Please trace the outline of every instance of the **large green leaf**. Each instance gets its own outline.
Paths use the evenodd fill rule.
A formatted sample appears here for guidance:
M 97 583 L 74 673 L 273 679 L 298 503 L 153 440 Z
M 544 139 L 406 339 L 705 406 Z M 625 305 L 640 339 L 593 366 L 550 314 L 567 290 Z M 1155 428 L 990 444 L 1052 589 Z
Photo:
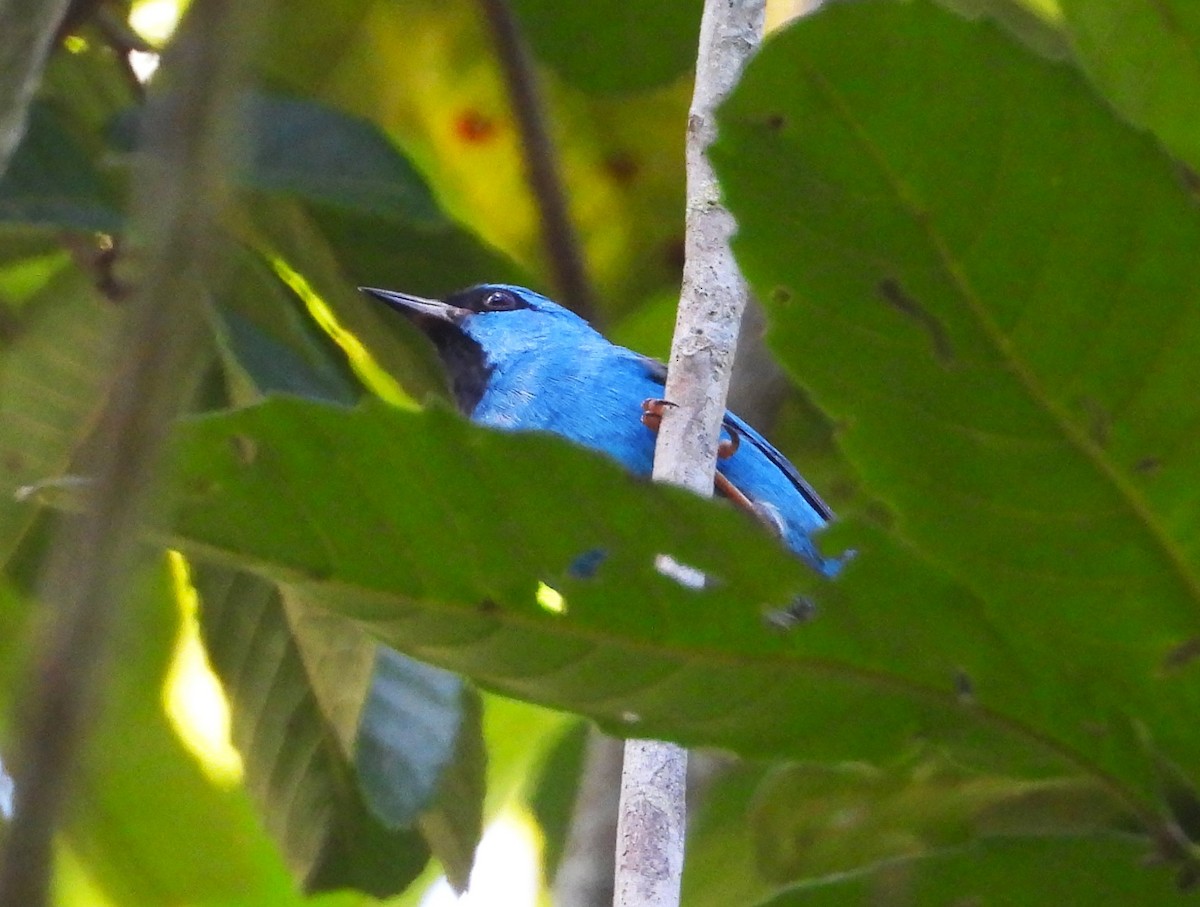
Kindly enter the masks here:
M 318 705 L 311 673 L 323 670 L 318 659 L 312 668 L 292 637 L 282 600 L 274 586 L 254 577 L 226 570 L 203 568 L 196 572 L 196 584 L 202 598 L 204 636 L 214 667 L 231 701 L 234 743 L 245 756 L 247 786 L 293 873 L 309 892 L 351 887 L 382 897 L 400 892 L 420 873 L 430 854 L 420 834 L 410 828 L 391 828 L 376 817 L 365 800 L 337 737 L 337 730 Z M 370 677 L 372 646 L 358 672 L 364 681 Z
M 79 230 L 114 231 L 122 225 L 122 215 L 116 203 L 115 191 L 96 167 L 87 150 L 72 131 L 73 125 L 65 114 L 44 103 L 35 103 L 30 109 L 28 129 L 0 182 L 0 222 Z
M 1025 771 L 1046 771 L 1051 763 L 1035 731 L 971 705 L 958 659 L 967 644 L 981 639 L 972 667 L 981 681 L 1022 688 L 1027 678 L 1008 670 L 1008 650 L 997 644 L 977 601 L 931 570 L 906 587 L 880 591 L 880 582 L 912 557 L 891 550 L 881 537 L 858 533 L 865 552 L 835 585 L 821 580 L 736 511 L 673 489 L 649 486 L 604 459 L 554 438 L 489 432 L 443 412 L 406 413 L 375 403 L 350 410 L 279 397 L 248 409 L 196 419 L 184 428 L 176 448 L 182 499 L 174 542 L 194 553 L 242 565 L 300 588 L 306 599 L 355 617 L 391 645 L 430 662 L 463 672 L 506 694 L 588 714 L 614 729 L 726 746 L 745 752 L 827 759 L 888 757 L 925 734 L 976 760 L 1011 760 Z M 705 569 L 716 581 L 703 591 L 685 589 L 654 570 L 660 551 Z M 792 634 L 779 628 L 778 614 L 801 589 L 815 595 L 822 613 Z M 538 581 L 548 582 L 565 597 L 566 613 L 537 603 Z M 582 554 L 603 556 L 594 574 L 574 576 L 571 567 Z M 897 619 L 917 600 L 930 615 L 924 620 Z
M 1115 836 L 1108 838 L 1030 838 L 1000 839 L 940 854 L 928 859 L 885 866 L 873 872 L 846 876 L 822 885 L 806 885 L 764 903 L 762 907 L 862 907 L 868 905 L 940 907 L 1020 905 L 1024 907 L 1063 907 L 1067 905 L 1119 904 L 1135 907 L 1153 907 L 1186 902 L 1170 872 L 1161 867 L 1147 868 L 1135 865 L 1143 854 L 1138 841 Z
M 1131 882 L 1147 875 L 1135 858 L 1150 849 L 1148 840 L 1129 834 L 1130 819 L 1104 789 L 1085 779 L 1049 778 L 1036 781 L 967 771 L 928 751 L 882 769 L 859 763 L 825 766 L 801 763 L 765 766 L 747 763 L 726 772 L 706 793 L 689 833 L 689 851 L 684 883 L 685 901 L 698 907 L 756 903 L 793 886 L 813 887 L 909 861 L 912 874 L 921 873 L 926 862 L 973 847 L 986 851 L 996 840 L 1020 838 L 1042 842 L 1069 837 L 1096 841 L 1099 847 L 1118 834 L 1130 844 L 1128 853 L 1110 875 Z M 1052 875 L 1055 866 L 1049 855 L 1040 871 Z
M 740 231 L 735 250 L 768 305 L 775 350 L 840 425 L 839 440 L 868 487 L 893 513 L 880 515 L 891 533 L 949 571 L 979 601 L 977 635 L 953 643 L 974 702 L 1055 742 L 1093 772 L 1150 800 L 1158 795 L 1157 752 L 1195 776 L 1200 748 L 1192 717 L 1200 706 L 1195 646 L 1200 588 L 1195 364 L 1200 355 L 1200 213 L 1180 189 L 1170 164 L 1152 142 L 1118 123 L 1075 73 L 1029 56 L 990 26 L 964 23 L 924 3 L 837 6 L 798 24 L 765 47 L 722 112 L 722 139 L 713 154 Z M 880 617 L 888 631 L 940 619 L 923 596 L 914 593 L 906 609 Z M 879 564 L 864 550 L 882 592 L 914 582 L 909 563 Z
M 115 355 L 114 342 L 119 313 L 115 307 L 101 300 L 81 271 L 64 267 L 24 304 L 20 318 L 14 321 L 11 336 L 0 336 L 0 563 L 6 562 L 36 514 L 36 503 L 17 493 L 23 488 L 57 477 L 68 467 L 74 451 L 86 433 L 99 402 Z
M 478 694 L 456 675 L 411 659 L 375 642 L 364 630 L 340 616 L 323 613 L 307 606 L 295 592 L 285 591 L 289 626 L 305 667 L 308 682 L 346 760 L 353 768 L 361 796 L 374 818 L 388 829 L 418 828 L 457 890 L 465 889 L 482 829 L 484 765 Z
M 1171 152 L 1183 159 L 1192 170 L 1200 171 L 1200 6 L 1191 0 L 1160 0 L 1116 3 L 1111 0 L 1059 0 L 1065 19 L 1064 23 L 1080 64 L 1115 108 L 1133 123 L 1152 131 Z

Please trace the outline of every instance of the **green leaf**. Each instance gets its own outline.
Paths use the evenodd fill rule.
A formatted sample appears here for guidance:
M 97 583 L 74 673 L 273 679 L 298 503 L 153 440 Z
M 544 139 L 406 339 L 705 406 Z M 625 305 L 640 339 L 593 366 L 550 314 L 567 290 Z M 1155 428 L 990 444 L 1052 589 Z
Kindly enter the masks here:
M 484 786 L 484 757 L 478 696 L 458 675 L 421 663 L 378 644 L 354 623 L 307 606 L 300 595 L 285 590 L 288 617 L 315 696 L 338 741 L 344 757 L 352 764 L 362 798 L 373 816 L 387 829 L 419 828 L 457 890 L 465 889 L 481 833 Z
M 432 228 L 447 224 L 424 181 L 408 161 L 372 123 L 311 100 L 259 93 L 247 95 L 242 114 L 249 127 L 249 153 L 237 177 L 245 188 L 284 193 L 313 202 Z
M 1200 8 L 1193 0 L 1155 0 L 1151 2 L 1112 2 L 1108 0 L 1059 0 L 1077 59 L 1104 96 L 1129 121 L 1153 132 L 1166 147 L 1195 170 L 1200 171 Z
M 37 513 L 37 505 L 19 490 L 60 476 L 68 468 L 74 452 L 89 428 L 91 416 L 99 405 L 114 357 L 119 313 L 115 307 L 100 300 L 80 270 L 62 268 L 24 306 L 9 336 L 0 336 L 0 564 L 8 560 Z
M 764 903 L 762 907 L 860 907 L 864 904 L 913 904 L 945 906 L 969 904 L 1017 904 L 1028 907 L 1118 903 L 1151 907 L 1184 902 L 1170 872 L 1141 865 L 1144 848 L 1137 840 L 1114 836 L 1110 838 L 1023 838 L 991 841 L 927 859 L 884 866 L 872 873 L 851 875 L 820 885 L 806 885 Z
M 980 838 L 1001 835 L 1082 835 L 1137 826 L 1101 787 L 1082 779 L 1049 779 L 1032 782 L 1007 777 L 970 774 L 937 759 L 927 759 L 905 769 L 885 771 L 860 764 L 834 767 L 805 765 L 780 766 L 768 774 L 755 793 L 747 818 L 758 870 L 769 883 L 779 885 L 839 874 L 892 860 L 927 855 L 968 844 Z
M 231 701 L 234 742 L 245 758 L 246 784 L 264 818 L 268 832 L 277 841 L 292 872 L 308 892 L 352 887 L 382 898 L 402 891 L 422 870 L 430 854 L 420 835 L 411 829 L 390 829 L 378 820 L 362 797 L 356 778 L 338 742 L 337 731 L 319 707 L 306 654 L 294 641 L 280 596 L 273 586 L 249 575 L 202 567 L 194 576 L 202 601 L 202 627 L 212 663 Z M 362 670 L 369 676 L 370 660 Z
M 874 549 L 835 584 L 827 584 L 733 509 L 673 489 L 648 485 L 603 458 L 552 437 L 489 431 L 437 410 L 410 414 L 370 401 L 353 411 L 280 397 L 248 409 L 201 418 L 186 424 L 175 445 L 182 500 L 173 542 L 196 554 L 237 564 L 298 587 L 307 600 L 358 619 L 384 642 L 423 660 L 462 672 L 505 694 L 593 716 L 610 728 L 757 753 L 839 759 L 889 757 L 923 734 L 981 760 L 1011 759 L 1024 770 L 1044 772 L 1054 760 L 1026 728 L 972 707 L 955 685 L 964 641 L 984 640 L 973 666 L 981 680 L 1021 687 L 1026 678 L 1012 675 L 1004 646 L 992 646 L 977 602 L 933 572 L 906 587 L 879 591 L 879 577 L 896 569 L 884 541 L 858 533 Z M 794 635 L 772 628 L 766 617 L 807 589 L 822 606 L 819 617 Z M 683 588 L 655 571 L 655 555 L 665 552 L 707 571 L 716 581 L 702 591 Z M 594 577 L 573 577 L 570 566 L 583 553 L 606 555 Z M 539 581 L 565 596 L 566 613 L 548 610 L 536 601 Z M 917 600 L 931 616 L 898 624 L 895 617 Z M 860 601 L 862 587 L 876 592 Z
M 1160 793 L 1148 748 L 1193 771 L 1200 762 L 1200 736 L 1191 731 L 1200 696 L 1195 680 L 1200 590 L 1195 364 L 1200 357 L 1200 216 L 1154 143 L 1117 122 L 1074 73 L 1025 54 L 988 25 L 968 24 L 925 4 L 863 4 L 826 9 L 767 44 L 724 109 L 715 161 L 740 232 L 735 248 L 748 276 L 769 306 L 774 349 L 840 425 L 839 441 L 872 493 L 892 510 L 876 515 L 894 541 L 944 569 L 977 599 L 978 632 L 951 644 L 940 628 L 929 633 L 969 678 L 969 698 L 981 708 L 1042 736 L 1091 773 L 1151 804 Z M 864 549 L 862 567 L 877 576 L 844 605 L 864 612 L 873 595 L 912 584 L 913 564 L 871 562 L 879 557 Z M 877 616 L 883 634 L 935 619 L 925 598 L 913 594 L 909 608 Z M 904 677 L 912 668 L 893 661 L 891 670 Z
M 120 657 L 112 660 L 103 696 L 72 784 L 70 818 L 64 830 L 67 845 L 112 903 L 132 907 L 165 907 L 191 903 L 293 907 L 299 900 L 273 845 L 263 834 L 249 802 L 240 788 L 219 785 L 206 776 L 192 754 L 185 751 L 164 710 L 163 690 L 180 634 L 180 620 L 168 574 L 161 562 L 146 564 L 129 598 L 115 641 Z M 0 579 L 0 714 L 10 715 L 18 669 L 28 669 L 30 618 L 37 614 L 32 599 Z
M 699 0 L 650 0 L 638 3 L 580 3 L 564 4 L 550 0 L 515 0 L 514 8 L 524 33 L 538 58 L 562 74 L 567 81 L 585 91 L 598 93 L 638 91 L 663 85 L 693 68 L 695 61 L 702 4 Z
M 115 192 L 98 170 L 89 152 L 73 132 L 73 126 L 66 114 L 44 103 L 34 103 L 30 109 L 27 132 L 0 181 L 0 222 L 66 229 L 112 232 L 121 228 L 123 218 L 115 200 Z

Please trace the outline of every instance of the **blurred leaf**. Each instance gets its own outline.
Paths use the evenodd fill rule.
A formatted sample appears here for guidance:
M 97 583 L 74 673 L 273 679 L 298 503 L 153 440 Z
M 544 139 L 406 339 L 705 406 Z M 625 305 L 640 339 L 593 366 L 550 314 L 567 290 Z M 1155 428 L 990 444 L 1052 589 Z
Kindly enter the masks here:
M 995 21 L 1029 49 L 1051 60 L 1065 60 L 1070 58 L 1072 53 L 1069 38 L 1062 27 L 1062 14 L 1058 0 L 936 0 L 939 4 L 969 19 L 987 17 Z
M 245 121 L 252 125 L 249 157 L 241 172 L 241 184 L 258 190 L 282 192 L 310 201 L 433 228 L 446 223 L 421 177 L 373 124 L 309 100 L 256 93 L 246 97 Z
M 537 57 L 560 73 L 568 82 L 585 91 L 601 93 L 638 91 L 662 85 L 691 70 L 695 63 L 702 6 L 701 0 L 650 0 L 638 3 L 585 3 L 565 4 L 549 0 L 513 0 L 514 11 Z
M 429 182 L 444 209 L 467 225 L 486 243 L 515 260 L 534 287 L 544 271 L 536 211 L 526 185 L 516 129 L 490 41 L 475 0 L 343 0 L 344 18 L 322 35 L 296 25 L 332 16 L 325 4 L 311 0 L 288 3 L 262 52 L 262 66 L 273 86 L 295 94 L 314 97 L 378 124 L 403 148 Z M 540 79 L 575 223 L 579 228 L 589 268 L 604 297 L 605 312 L 627 312 L 646 294 L 678 282 L 682 260 L 683 208 L 683 141 L 692 81 L 685 76 L 649 91 L 616 97 L 589 95 L 544 72 Z M 480 249 L 470 256 L 456 254 L 438 274 L 438 243 L 415 234 L 391 236 L 369 222 L 355 228 L 360 241 L 343 244 L 336 239 L 348 231 L 336 226 L 328 235 L 349 256 L 365 239 L 379 263 L 391 255 L 393 268 L 408 268 L 427 285 L 396 281 L 390 285 L 430 294 L 499 278 Z M 689 0 L 683 4 L 658 4 L 666 26 L 682 46 L 681 34 L 672 23 L 699 8 Z M 635 68 L 626 50 L 612 61 L 624 70 L 660 67 L 659 53 L 639 57 Z M 555 17 L 592 15 L 560 4 Z
M 234 742 L 245 759 L 246 784 L 292 872 L 308 892 L 350 887 L 382 897 L 402 891 L 422 870 L 430 854 L 419 833 L 409 829 L 391 830 L 372 815 L 338 742 L 335 730 L 315 699 L 312 671 L 293 639 L 279 594 L 272 585 L 247 575 L 202 566 L 194 575 L 202 600 L 202 627 L 212 663 L 231 701 Z M 269 648 L 256 643 L 269 640 Z
M 249 402 L 266 393 L 284 393 L 351 404 L 363 394 L 342 353 L 309 316 L 298 299 L 254 252 L 241 247 L 230 250 L 229 257 L 234 263 L 213 308 L 213 320 L 228 384 L 235 402 Z
M 1050 779 L 1031 782 L 1006 777 L 969 774 L 933 758 L 904 770 L 883 771 L 862 765 L 835 767 L 788 765 L 771 771 L 757 789 L 747 817 L 758 872 L 771 884 L 781 885 L 844 873 L 891 860 L 921 856 L 961 846 L 982 837 L 1000 835 L 1085 835 L 1131 827 L 1130 819 L 1100 786 L 1082 779 Z
M 59 476 L 69 466 L 73 453 L 91 425 L 90 417 L 100 402 L 115 355 L 114 342 L 119 313 L 115 307 L 100 300 L 82 273 L 74 268 L 65 268 L 40 289 L 13 323 L 10 336 L 0 336 L 0 564 L 6 562 L 38 511 L 35 502 L 18 498 L 18 490 Z
M 894 510 L 873 517 L 969 588 L 980 600 L 978 638 L 962 638 L 956 660 L 969 700 L 1054 742 L 1097 778 L 1120 784 L 1149 804 L 1160 792 L 1145 742 L 1182 767 L 1200 765 L 1200 740 L 1190 718 L 1200 706 L 1193 653 L 1200 597 L 1195 366 L 1199 353 L 1200 216 L 1153 143 L 1116 122 L 1074 73 L 1024 54 L 990 27 L 964 23 L 925 4 L 863 4 L 826 9 L 768 43 L 723 111 L 716 163 L 739 228 L 738 257 L 770 310 L 773 343 L 782 360 L 840 424 L 839 441 L 872 493 Z M 859 573 L 830 591 L 852 595 L 855 609 L 888 589 L 913 585 L 912 563 L 872 564 L 865 549 Z M 880 618 L 891 631 L 932 619 L 927 601 L 915 594 L 908 609 Z
M 299 902 L 275 849 L 262 833 L 257 819 L 241 789 L 221 789 L 206 777 L 192 755 L 185 751 L 169 722 L 163 706 L 163 688 L 179 631 L 179 618 L 166 569 L 153 562 L 143 570 L 118 631 L 117 648 L 121 656 L 113 661 L 107 688 L 72 788 L 70 819 L 64 832 L 74 859 L 83 866 L 92 882 L 120 907 L 153 907 L 196 903 L 288 907 Z M 4 729 L 17 689 L 17 670 L 28 668 L 30 617 L 36 613 L 32 597 L 0 580 L 0 730 Z
M 972 663 L 989 682 L 1022 686 L 1003 646 L 995 646 L 978 602 L 937 574 L 909 568 L 909 585 L 881 591 L 878 580 L 912 557 L 859 529 L 860 559 L 836 584 L 825 583 L 733 509 L 668 488 L 647 485 L 609 461 L 553 437 L 500 433 L 479 428 L 441 411 L 406 413 L 369 401 L 353 411 L 281 398 L 248 409 L 202 418 L 187 425 L 176 444 L 182 497 L 175 541 L 195 554 L 243 566 L 300 588 L 306 599 L 362 621 L 381 640 L 421 659 L 467 674 L 504 693 L 593 716 L 610 728 L 724 746 L 748 753 L 793 754 L 815 759 L 889 757 L 923 734 L 984 762 L 1009 760 L 1022 771 L 1046 771 L 1055 760 L 1027 728 L 973 707 L 961 694 L 958 661 L 968 641 L 977 647 Z M 765 615 L 812 589 L 823 613 L 794 635 L 770 629 Z M 684 589 L 656 572 L 653 561 L 665 551 L 717 578 L 702 591 Z M 609 555 L 594 577 L 572 578 L 567 568 L 580 553 L 594 549 Z M 565 595 L 566 615 L 545 611 L 534 599 L 539 580 Z M 912 602 L 922 602 L 928 615 L 918 622 L 902 616 Z M 565 502 L 588 501 L 587 520 Z
M 1184 901 L 1171 875 L 1161 867 L 1150 869 L 1139 864 L 1145 849 L 1137 840 L 1115 836 L 1108 838 L 1026 838 L 993 840 L 926 859 L 881 867 L 873 873 L 849 875 L 824 884 L 803 886 L 764 903 L 763 907 L 908 907 L 959 907 L 963 905 L 997 905 L 1018 904 L 1022 907 L 1062 907 L 1066 905 L 1116 904 L 1155 907 Z
M 295 904 L 297 899 L 276 850 L 262 833 L 257 817 L 240 789 L 221 790 L 203 775 L 193 756 L 185 752 L 166 718 L 161 692 L 178 631 L 178 611 L 166 571 L 159 565 L 145 580 L 132 599 L 136 609 L 127 620 L 116 650 L 121 653 L 99 726 L 94 729 L 72 803 L 73 820 L 68 832 L 70 842 L 117 905 L 166 905 L 221 901 L 269 904 Z
M 122 226 L 123 217 L 116 203 L 114 190 L 96 168 L 88 152 L 76 137 L 68 117 L 45 103 L 35 103 L 30 107 L 28 129 L 0 182 L 0 222 L 79 230 L 114 232 Z
M 589 723 L 575 720 L 548 750 L 532 778 L 528 797 L 531 811 L 541 830 L 544 842 L 541 864 L 544 883 L 548 886 L 552 885 L 560 864 L 572 825 L 582 771 L 585 765 L 585 751 L 590 729 Z
M 323 613 L 306 606 L 299 596 L 285 592 L 289 621 L 316 698 L 339 743 L 343 756 L 352 764 L 365 805 L 386 829 L 419 828 L 458 890 L 465 889 L 482 829 L 484 765 L 478 696 L 457 676 L 406 657 L 377 643 L 360 628 L 340 617 Z
M 1109 0 L 1059 0 L 1065 17 L 1065 25 L 1081 65 L 1107 99 L 1129 121 L 1154 133 L 1172 153 L 1181 158 L 1193 171 L 1200 171 L 1200 6 L 1190 0 L 1156 0 L 1152 3 L 1114 3 Z

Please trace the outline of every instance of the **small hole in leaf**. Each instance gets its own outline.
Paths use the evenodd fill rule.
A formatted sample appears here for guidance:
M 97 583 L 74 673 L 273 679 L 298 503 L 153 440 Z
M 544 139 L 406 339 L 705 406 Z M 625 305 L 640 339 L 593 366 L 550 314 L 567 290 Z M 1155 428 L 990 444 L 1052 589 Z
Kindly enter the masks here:
M 543 582 L 539 582 L 536 597 L 537 602 L 543 610 L 556 615 L 564 615 L 567 611 L 567 605 L 565 597 L 552 587 Z
M 763 613 L 764 624 L 770 629 L 781 632 L 788 632 L 803 624 L 810 622 L 817 614 L 817 605 L 811 598 L 802 595 L 796 597 L 787 607 L 769 609 Z
M 594 577 L 600 567 L 608 557 L 608 553 L 603 549 L 595 548 L 578 555 L 570 564 L 567 570 L 569 576 L 579 579 L 590 579 Z

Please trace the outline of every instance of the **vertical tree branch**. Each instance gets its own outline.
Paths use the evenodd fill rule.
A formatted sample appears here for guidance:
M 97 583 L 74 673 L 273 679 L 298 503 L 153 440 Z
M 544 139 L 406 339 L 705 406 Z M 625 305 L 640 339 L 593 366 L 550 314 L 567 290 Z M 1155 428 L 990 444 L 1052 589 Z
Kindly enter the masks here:
M 42 71 L 60 25 L 71 0 L 0 0 L 0 177 L 4 174 L 12 155 L 25 133 L 29 105 L 40 80 Z
M 728 245 L 736 224 L 720 203 L 719 186 L 706 155 L 716 132 L 715 109 L 735 84 L 761 37 L 766 0 L 706 0 L 701 26 L 694 95 L 689 115 L 686 156 L 687 176 L 686 255 L 681 298 L 674 332 L 665 395 L 675 406 L 667 409 L 659 432 L 653 473 L 655 480 L 681 485 L 711 496 L 718 438 L 747 290 Z M 678 905 L 684 848 L 686 750 L 668 743 L 630 739 L 626 744 L 618 833 L 615 904 L 621 907 Z
M 557 163 L 557 159 L 539 100 L 533 63 L 508 0 L 480 0 L 492 33 L 507 85 L 510 101 L 519 129 L 527 178 L 538 208 L 542 241 L 559 301 L 585 318 L 591 319 L 594 313 L 594 298 L 575 229 L 571 221 Z
M 15 781 L 15 811 L 0 852 L 0 905 L 35 907 L 46 904 L 53 834 L 69 792 L 71 774 L 97 700 L 109 644 L 139 545 L 139 526 L 148 508 L 163 439 L 193 386 L 203 344 L 205 293 L 213 278 L 213 227 L 225 197 L 236 93 L 245 59 L 246 35 L 258 5 L 236 0 L 210 0 L 193 4 L 179 36 L 167 54 L 156 84 L 166 80 L 170 89 L 154 93 L 145 118 L 135 201 L 136 225 L 146 247 L 147 272 L 127 311 L 120 339 L 120 362 L 81 469 L 93 480 L 85 514 L 62 518 L 39 585 L 46 616 L 23 698 L 17 709 L 12 774 Z

